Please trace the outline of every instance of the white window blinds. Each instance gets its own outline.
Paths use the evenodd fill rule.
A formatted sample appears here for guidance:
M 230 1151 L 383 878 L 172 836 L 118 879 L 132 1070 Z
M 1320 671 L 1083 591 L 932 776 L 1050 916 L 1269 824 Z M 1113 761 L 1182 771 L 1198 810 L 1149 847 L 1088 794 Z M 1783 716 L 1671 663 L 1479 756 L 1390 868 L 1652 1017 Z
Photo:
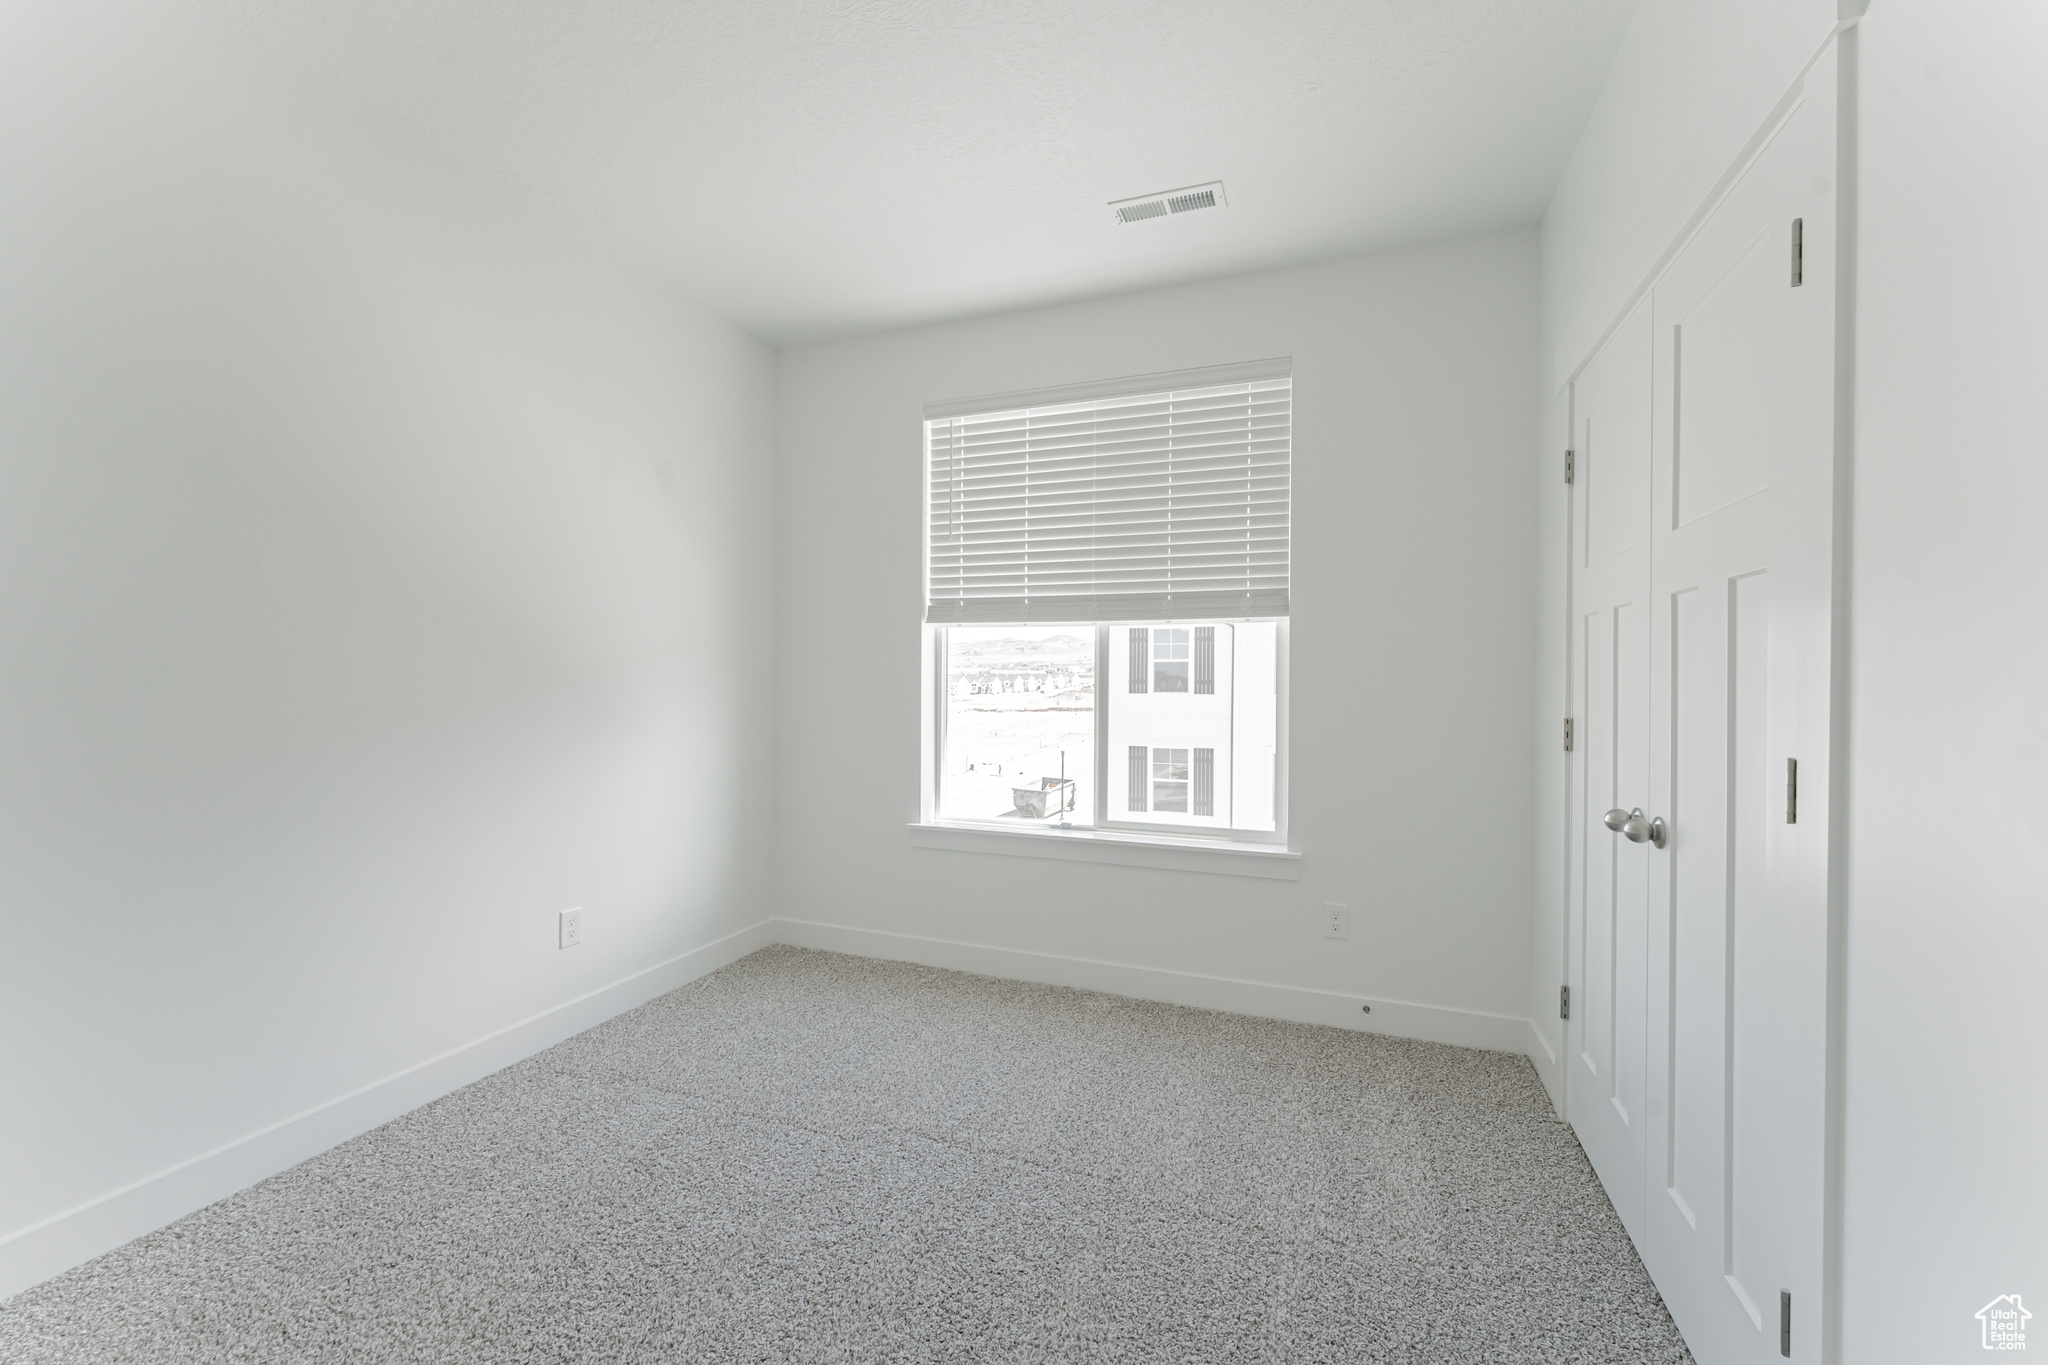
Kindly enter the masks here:
M 940 623 L 1105 621 L 1280 616 L 1288 613 L 1291 446 L 1291 366 L 1277 361 L 927 407 L 928 478 L 927 621 Z

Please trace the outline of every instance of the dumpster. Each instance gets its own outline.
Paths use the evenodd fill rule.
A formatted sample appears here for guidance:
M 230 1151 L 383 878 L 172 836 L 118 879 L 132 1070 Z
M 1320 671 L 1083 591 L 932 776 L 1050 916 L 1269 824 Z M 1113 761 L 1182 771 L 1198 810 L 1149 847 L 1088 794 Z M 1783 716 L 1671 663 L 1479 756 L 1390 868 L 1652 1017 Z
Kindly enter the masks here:
M 1047 777 L 1040 779 L 1037 787 L 1013 787 L 1013 798 L 1016 811 L 1028 818 L 1043 819 L 1073 811 L 1075 803 L 1075 783 L 1068 779 Z

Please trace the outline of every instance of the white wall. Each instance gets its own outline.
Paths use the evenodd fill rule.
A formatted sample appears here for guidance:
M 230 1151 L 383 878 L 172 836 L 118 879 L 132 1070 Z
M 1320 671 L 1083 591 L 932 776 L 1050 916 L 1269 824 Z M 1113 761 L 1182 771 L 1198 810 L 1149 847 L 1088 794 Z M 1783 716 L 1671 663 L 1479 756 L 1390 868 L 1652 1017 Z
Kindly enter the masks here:
M 2048 438 L 2042 410 L 2048 375 L 2048 10 L 2030 0 L 1875 0 L 1861 28 L 1860 260 L 1854 504 L 1845 1189 L 1845 1358 L 1853 1362 L 1928 1362 L 1985 1359 L 1974 1314 L 1997 1294 L 2020 1293 L 2033 1313 L 2031 1349 L 2048 1347 L 2048 727 Z
M 1595 330 L 1607 324 L 1624 297 L 1647 273 L 1836 24 L 1839 12 L 1860 9 L 1860 0 L 1719 0 L 1708 6 L 1679 0 L 1641 0 L 1590 117 L 1545 213 L 1542 228 L 1545 359 L 1569 367 L 1584 358 Z
M 425 177 L 409 175 L 400 149 L 354 147 L 258 80 L 234 53 L 164 9 L 10 4 L 0 20 L 0 923 L 0 1295 L 219 1194 L 466 1076 L 446 1066 L 237 1164 L 205 1156 L 279 1123 L 731 933 L 767 914 L 772 355 L 741 333 Z M 588 943 L 557 951 L 556 911 L 585 907 Z M 531 1027 L 483 1058 L 547 1040 Z M 561 1016 L 563 1032 L 592 1022 L 588 1006 Z
M 834 937 L 881 951 L 936 954 L 927 939 L 949 940 L 1044 955 L 931 958 L 1064 979 L 1077 958 L 1524 1018 L 1528 959 L 1532 492 L 1525 452 L 1534 389 L 1535 239 L 1518 232 L 788 351 L 783 355 L 779 442 L 779 899 L 784 915 L 912 938 Z M 904 827 L 918 815 L 922 517 L 921 408 L 927 401 L 1284 355 L 1296 362 L 1291 831 L 1305 858 L 1299 883 L 912 848 Z M 1348 943 L 1320 937 L 1322 901 L 1348 901 L 1354 919 Z

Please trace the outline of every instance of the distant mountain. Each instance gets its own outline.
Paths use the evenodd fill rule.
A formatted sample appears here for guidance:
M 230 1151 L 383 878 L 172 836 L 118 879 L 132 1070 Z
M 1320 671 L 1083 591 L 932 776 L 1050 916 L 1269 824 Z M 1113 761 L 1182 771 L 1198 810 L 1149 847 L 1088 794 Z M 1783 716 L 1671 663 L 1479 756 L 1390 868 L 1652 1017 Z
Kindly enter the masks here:
M 953 638 L 950 652 L 955 659 L 971 659 L 987 663 L 997 659 L 1085 663 L 1092 662 L 1093 642 L 1090 636 L 1064 634 L 1040 639 L 1009 637 L 973 639 Z

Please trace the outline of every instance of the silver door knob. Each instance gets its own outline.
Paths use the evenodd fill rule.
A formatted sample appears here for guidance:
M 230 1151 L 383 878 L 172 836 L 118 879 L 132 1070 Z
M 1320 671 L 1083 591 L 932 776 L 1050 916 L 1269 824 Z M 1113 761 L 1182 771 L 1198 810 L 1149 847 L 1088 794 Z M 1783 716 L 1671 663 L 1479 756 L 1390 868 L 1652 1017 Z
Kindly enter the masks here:
M 1603 821 L 1609 829 L 1636 843 L 1649 842 L 1661 849 L 1666 844 L 1667 827 L 1661 817 L 1652 819 L 1646 818 L 1640 807 L 1627 811 L 1617 808 L 1608 811 Z

